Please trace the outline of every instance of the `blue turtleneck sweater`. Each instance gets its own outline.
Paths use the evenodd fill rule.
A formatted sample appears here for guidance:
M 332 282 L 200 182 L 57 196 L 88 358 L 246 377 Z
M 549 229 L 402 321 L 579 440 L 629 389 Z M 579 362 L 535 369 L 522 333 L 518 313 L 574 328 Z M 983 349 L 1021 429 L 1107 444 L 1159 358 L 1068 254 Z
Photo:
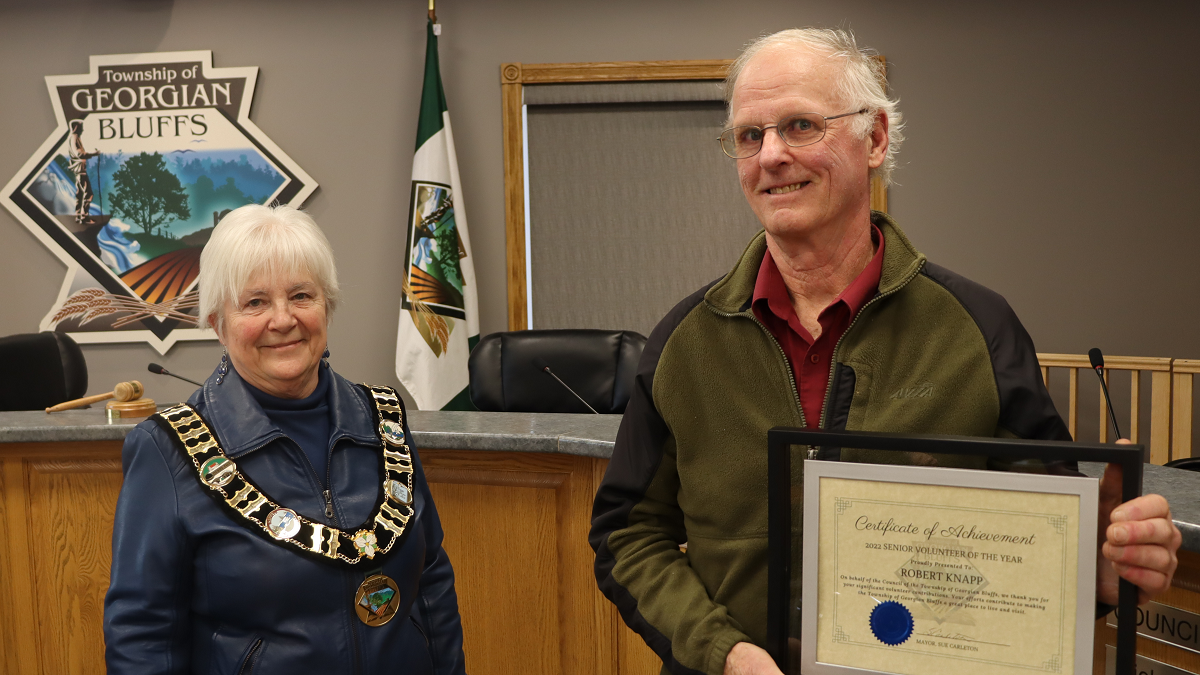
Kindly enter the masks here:
M 247 383 L 248 389 L 270 420 L 280 428 L 286 436 L 298 444 L 310 461 L 320 484 L 326 487 L 328 470 L 330 429 L 330 408 L 328 400 L 332 378 L 325 363 L 319 366 L 319 382 L 313 393 L 302 399 L 284 399 L 266 393 Z

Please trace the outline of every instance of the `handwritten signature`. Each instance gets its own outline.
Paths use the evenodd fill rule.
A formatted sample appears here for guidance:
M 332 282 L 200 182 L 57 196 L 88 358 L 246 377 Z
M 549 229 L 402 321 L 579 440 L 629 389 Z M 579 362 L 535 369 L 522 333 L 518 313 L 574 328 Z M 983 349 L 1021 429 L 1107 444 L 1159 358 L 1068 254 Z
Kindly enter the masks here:
M 914 634 L 927 637 L 931 637 L 983 644 L 1005 647 L 1010 647 L 1011 645 L 980 640 L 966 634 L 944 630 L 939 628 L 932 628 L 927 632 Z
M 932 628 L 926 633 L 921 634 L 930 637 L 936 637 L 959 640 L 970 641 L 976 641 L 972 636 L 960 633 L 945 631 L 939 628 Z

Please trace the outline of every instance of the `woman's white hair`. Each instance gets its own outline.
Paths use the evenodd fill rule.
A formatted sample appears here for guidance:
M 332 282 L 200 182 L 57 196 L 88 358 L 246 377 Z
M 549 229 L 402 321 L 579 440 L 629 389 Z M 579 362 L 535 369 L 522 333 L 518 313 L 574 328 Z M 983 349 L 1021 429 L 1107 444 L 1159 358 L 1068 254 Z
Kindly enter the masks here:
M 729 120 L 732 120 L 732 99 L 737 80 L 749 62 L 764 49 L 780 46 L 800 47 L 830 56 L 842 65 L 842 70 L 835 81 L 835 95 L 845 109 L 838 112 L 866 109 L 868 114 L 844 119 L 852 124 L 851 131 L 861 138 L 866 138 L 872 130 L 878 111 L 885 111 L 889 121 L 889 145 L 882 166 L 871 170 L 871 177 L 879 177 L 885 187 L 891 183 L 891 174 L 896 165 L 895 158 L 903 141 L 903 118 L 897 107 L 898 99 L 889 97 L 885 87 L 884 68 L 875 51 L 867 48 L 859 48 L 851 32 L 838 29 L 800 28 L 785 30 L 761 37 L 750 43 L 730 67 L 725 83 L 725 95 Z
M 200 256 L 199 287 L 200 296 L 199 317 L 201 327 L 210 326 L 209 317 L 216 316 L 215 330 L 222 332 L 226 302 L 235 302 L 239 294 L 254 275 L 262 271 L 272 276 L 307 272 L 314 278 L 324 297 L 327 319 L 338 305 L 339 287 L 333 254 L 327 239 L 315 222 L 307 213 L 289 206 L 246 205 L 229 212 L 214 229 Z

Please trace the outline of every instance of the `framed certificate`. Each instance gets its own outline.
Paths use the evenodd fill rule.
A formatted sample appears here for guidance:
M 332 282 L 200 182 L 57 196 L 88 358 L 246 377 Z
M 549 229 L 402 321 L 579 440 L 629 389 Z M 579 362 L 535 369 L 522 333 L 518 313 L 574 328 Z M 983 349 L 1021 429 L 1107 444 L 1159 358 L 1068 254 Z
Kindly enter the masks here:
M 1032 441 L 773 429 L 769 434 L 769 495 L 768 650 L 786 675 L 915 674 L 955 672 L 1007 675 L 1032 672 L 1088 675 L 1092 672 L 1097 544 L 1098 480 L 1086 477 L 924 466 L 839 462 L 844 449 L 905 452 L 922 464 L 954 463 L 936 458 L 954 455 L 959 466 L 981 467 L 998 463 L 1088 461 L 1120 463 L 1125 501 L 1141 494 L 1141 447 Z M 1135 640 L 1131 620 L 1118 626 L 1117 673 L 1132 674 Z M 1137 588 L 1122 580 L 1120 589 L 1121 615 L 1135 616 Z M 889 453 L 873 453 L 885 462 Z
M 845 675 L 868 672 L 922 675 L 947 668 L 984 675 L 1010 675 L 1032 671 L 1089 675 L 1092 671 L 1098 483 L 1096 479 L 925 467 L 806 461 L 804 467 L 803 595 L 801 669 L 803 673 Z

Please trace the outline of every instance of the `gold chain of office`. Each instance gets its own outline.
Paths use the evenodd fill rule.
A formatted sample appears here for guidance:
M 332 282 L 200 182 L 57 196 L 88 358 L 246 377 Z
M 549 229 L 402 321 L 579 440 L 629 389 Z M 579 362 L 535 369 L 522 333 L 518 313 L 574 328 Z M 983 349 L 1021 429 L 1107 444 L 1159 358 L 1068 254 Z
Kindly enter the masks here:
M 178 446 L 192 464 L 201 483 L 208 493 L 244 522 L 251 530 L 260 530 L 282 545 L 297 548 L 302 553 L 321 559 L 353 566 L 365 559 L 369 560 L 386 553 L 401 540 L 413 515 L 413 468 L 411 452 L 405 435 L 399 398 L 394 389 L 363 384 L 364 388 L 370 393 L 378 422 L 383 474 L 383 495 L 373 517 L 354 531 L 338 529 L 313 521 L 274 501 L 244 475 L 224 452 L 215 434 L 197 411 L 185 403 L 161 411 L 153 417 L 172 432 Z

